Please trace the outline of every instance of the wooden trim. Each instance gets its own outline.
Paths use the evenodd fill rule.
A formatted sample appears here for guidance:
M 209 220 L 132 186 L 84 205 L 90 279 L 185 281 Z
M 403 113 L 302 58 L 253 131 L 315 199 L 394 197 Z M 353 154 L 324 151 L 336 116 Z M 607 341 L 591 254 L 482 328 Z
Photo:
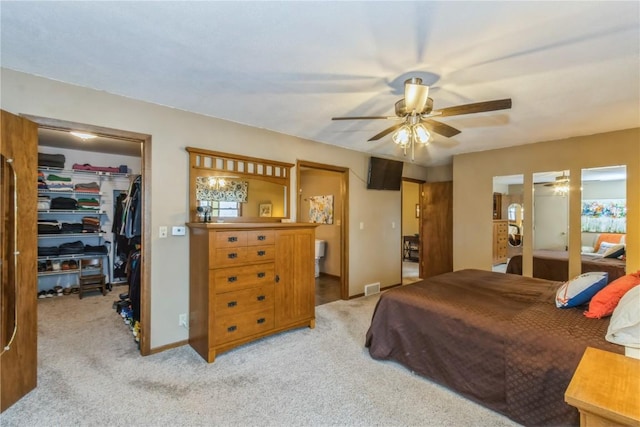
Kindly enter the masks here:
M 175 342 L 161 346 L 150 349 L 149 355 L 160 353 L 167 350 L 184 346 L 189 344 L 189 339 Z
M 41 128 L 64 131 L 77 130 L 89 132 L 100 136 L 125 140 L 141 144 L 142 159 L 141 166 L 141 173 L 143 177 L 143 190 L 142 195 L 143 211 L 142 224 L 143 230 L 141 254 L 142 258 L 141 271 L 141 314 L 140 337 L 140 351 L 142 356 L 152 354 L 150 345 L 151 327 L 151 236 L 150 228 L 151 222 L 151 186 L 146 184 L 147 178 L 151 176 L 151 135 L 128 131 L 91 125 L 75 122 L 22 114 L 22 116 L 36 123 Z
M 349 202 L 349 168 L 313 162 L 302 160 L 298 160 L 296 170 L 296 196 L 297 194 L 296 215 L 297 219 L 301 216 L 300 183 L 300 171 L 302 167 L 340 173 L 341 175 L 341 193 L 340 195 L 342 203 L 341 220 L 341 240 L 340 248 L 341 252 L 340 283 L 340 295 L 341 299 L 346 300 L 350 298 L 349 293 Z

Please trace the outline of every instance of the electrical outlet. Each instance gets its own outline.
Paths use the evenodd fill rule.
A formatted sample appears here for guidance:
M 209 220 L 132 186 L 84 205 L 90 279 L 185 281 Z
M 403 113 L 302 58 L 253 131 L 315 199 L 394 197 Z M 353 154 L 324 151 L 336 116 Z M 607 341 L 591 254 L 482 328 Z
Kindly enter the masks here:
M 179 314 L 179 321 L 178 325 L 183 327 L 188 328 L 187 318 L 187 314 L 185 313 L 181 313 L 183 314 Z

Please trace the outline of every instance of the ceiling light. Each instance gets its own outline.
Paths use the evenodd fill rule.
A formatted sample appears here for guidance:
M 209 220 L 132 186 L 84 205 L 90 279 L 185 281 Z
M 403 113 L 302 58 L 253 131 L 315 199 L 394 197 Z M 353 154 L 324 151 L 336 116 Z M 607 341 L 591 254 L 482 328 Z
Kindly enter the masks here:
M 392 136 L 393 142 L 399 145 L 404 148 L 409 145 L 412 139 L 412 133 L 411 129 L 408 125 L 404 125 L 398 129 Z
M 411 160 L 415 160 L 415 145 L 419 143 L 425 145 L 427 145 L 431 139 L 431 134 L 423 124 L 419 122 L 419 117 L 417 116 L 411 116 L 415 119 L 402 126 L 392 134 L 392 138 L 393 142 L 401 146 L 406 156 L 407 152 L 407 148 L 411 147 Z
M 84 141 L 96 138 L 97 136 L 92 134 L 80 132 L 72 131 L 71 130 L 70 134 L 82 139 Z
M 423 124 L 418 124 L 413 127 L 413 133 L 415 140 L 416 141 L 423 144 L 427 144 L 429 141 L 431 135 Z
M 569 193 L 570 189 L 570 181 L 568 176 L 564 173 L 560 176 L 555 178 L 555 182 L 553 186 L 553 191 L 554 195 L 559 195 L 563 196 Z

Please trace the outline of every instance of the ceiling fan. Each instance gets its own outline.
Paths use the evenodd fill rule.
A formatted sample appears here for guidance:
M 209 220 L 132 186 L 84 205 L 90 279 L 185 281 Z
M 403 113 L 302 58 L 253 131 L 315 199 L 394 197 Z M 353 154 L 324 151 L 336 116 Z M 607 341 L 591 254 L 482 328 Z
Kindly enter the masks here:
M 429 86 L 422 84 L 422 79 L 415 77 L 405 81 L 405 91 L 404 98 L 395 103 L 395 116 L 332 117 L 332 120 L 400 120 L 400 122 L 371 137 L 368 141 L 375 141 L 393 132 L 392 139 L 406 150 L 409 145 L 413 148 L 413 142 L 429 143 L 430 131 L 446 137 L 451 137 L 460 133 L 461 131 L 449 125 L 432 119 L 434 117 L 445 117 L 507 109 L 511 108 L 512 104 L 511 98 L 460 105 L 437 110 L 433 110 L 433 99 L 428 96 Z

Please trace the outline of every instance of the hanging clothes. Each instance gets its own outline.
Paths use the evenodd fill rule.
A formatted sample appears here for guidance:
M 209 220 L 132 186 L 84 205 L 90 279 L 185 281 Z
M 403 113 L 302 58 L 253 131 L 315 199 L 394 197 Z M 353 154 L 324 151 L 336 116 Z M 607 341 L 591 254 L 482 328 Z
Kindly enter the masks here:
M 132 238 L 141 236 L 142 232 L 142 176 L 138 175 L 131 183 L 125 203 L 125 207 L 123 213 L 123 218 L 121 234 L 128 238 Z

